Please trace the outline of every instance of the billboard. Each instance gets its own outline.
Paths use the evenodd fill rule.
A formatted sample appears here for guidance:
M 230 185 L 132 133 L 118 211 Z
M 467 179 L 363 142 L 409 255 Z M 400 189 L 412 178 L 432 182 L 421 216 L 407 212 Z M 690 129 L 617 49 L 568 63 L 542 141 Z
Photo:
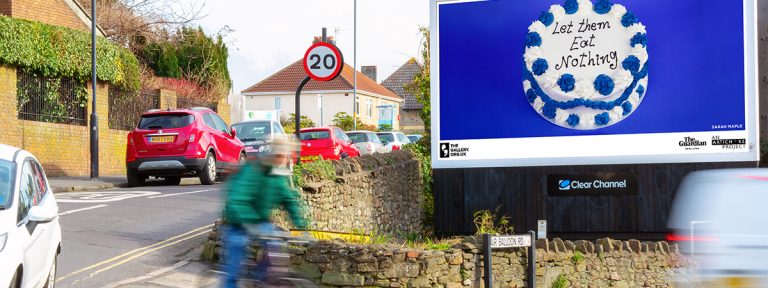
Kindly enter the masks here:
M 433 0 L 431 4 L 431 57 L 433 168 L 709 162 L 758 161 L 756 4 L 754 0 L 735 1 L 689 0 L 520 0 L 452 1 Z

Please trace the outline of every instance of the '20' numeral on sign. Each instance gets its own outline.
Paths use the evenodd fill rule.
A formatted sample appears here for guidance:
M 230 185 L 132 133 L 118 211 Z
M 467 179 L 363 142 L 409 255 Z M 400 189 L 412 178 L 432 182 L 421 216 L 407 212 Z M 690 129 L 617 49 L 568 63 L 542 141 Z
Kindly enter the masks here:
M 334 69 L 336 65 L 336 61 L 333 55 L 330 54 L 323 56 L 322 63 L 325 69 Z M 312 65 L 309 67 L 312 69 L 321 69 L 320 65 L 319 64 L 321 63 L 321 59 L 320 55 L 316 54 L 312 54 L 310 57 L 310 61 L 314 61 Z

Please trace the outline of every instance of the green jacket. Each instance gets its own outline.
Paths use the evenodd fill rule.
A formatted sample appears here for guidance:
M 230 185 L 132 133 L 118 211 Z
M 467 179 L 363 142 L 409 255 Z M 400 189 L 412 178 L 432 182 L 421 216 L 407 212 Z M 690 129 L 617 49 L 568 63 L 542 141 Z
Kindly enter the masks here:
M 291 188 L 289 184 L 289 176 L 283 175 L 276 175 L 272 172 L 273 168 L 258 161 L 251 161 L 241 167 L 236 174 L 231 177 L 227 187 L 228 194 L 224 209 L 224 218 L 227 223 L 237 226 L 245 224 L 256 224 L 270 221 L 273 210 L 281 206 L 287 211 L 295 227 L 303 230 L 307 228 L 307 224 L 302 215 L 298 192 Z

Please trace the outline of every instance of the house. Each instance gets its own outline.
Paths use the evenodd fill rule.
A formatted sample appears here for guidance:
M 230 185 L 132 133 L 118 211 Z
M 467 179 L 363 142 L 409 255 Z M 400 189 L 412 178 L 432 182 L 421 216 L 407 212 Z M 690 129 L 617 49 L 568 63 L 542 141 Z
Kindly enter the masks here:
M 317 126 L 331 126 L 334 116 L 341 111 L 353 116 L 353 106 L 357 111 L 357 115 L 362 123 L 379 127 L 385 124 L 396 130 L 400 129 L 399 112 L 404 99 L 357 70 L 357 101 L 353 103 L 354 85 L 353 68 L 345 62 L 341 74 L 333 81 L 321 82 L 310 80 L 304 88 L 301 95 L 301 116 L 307 115 Z M 246 89 L 241 92 L 243 96 L 242 110 L 279 110 L 282 117 L 286 118 L 295 111 L 295 93 L 300 82 L 307 76 L 303 68 L 302 60 L 298 60 L 274 74 Z
M 73 0 L 0 0 L 0 15 L 3 15 L 15 18 L 41 22 L 52 25 L 65 27 L 83 31 L 90 31 L 91 27 L 91 19 L 89 15 L 77 1 Z M 104 32 L 97 26 L 97 35 L 104 37 Z
M 380 84 L 392 91 L 404 99 L 404 103 L 400 112 L 401 117 L 400 121 L 402 130 L 408 132 L 420 132 L 424 131 L 424 123 L 420 117 L 420 113 L 423 108 L 423 104 L 419 103 L 414 94 L 409 91 L 406 87 L 412 83 L 415 76 L 420 73 L 422 66 L 413 58 L 411 58 Z

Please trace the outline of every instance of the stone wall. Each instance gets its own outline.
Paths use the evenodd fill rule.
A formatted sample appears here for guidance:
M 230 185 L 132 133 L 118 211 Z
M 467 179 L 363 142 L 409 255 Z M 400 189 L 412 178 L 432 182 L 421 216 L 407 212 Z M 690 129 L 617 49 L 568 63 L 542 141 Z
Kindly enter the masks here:
M 422 209 L 422 185 L 418 161 L 411 151 L 396 151 L 391 153 L 350 158 L 332 162 L 336 171 L 336 180 L 327 180 L 308 178 L 307 183 L 302 190 L 302 197 L 306 202 L 312 229 L 321 231 L 342 232 L 359 232 L 397 235 L 403 233 L 420 232 L 423 218 Z M 277 220 L 279 226 L 288 227 L 285 215 L 280 215 Z
M 468 237 L 444 251 L 415 249 L 390 245 L 358 245 L 335 241 L 322 241 L 303 247 L 294 247 L 290 250 L 292 270 L 328 287 L 443 287 L 447 288 L 470 287 L 484 287 L 484 258 L 480 238 Z M 557 238 L 550 241 L 543 239 L 536 242 L 536 286 L 545 288 L 560 287 L 696 287 L 695 265 L 678 252 L 677 246 L 662 242 L 621 241 L 606 239 L 595 241 L 564 241 Z M 493 262 L 494 287 L 526 287 L 527 249 L 497 249 L 492 252 Z M 206 251 L 217 254 L 220 247 L 207 246 Z M 558 279 L 563 282 L 564 286 L 554 286 Z

